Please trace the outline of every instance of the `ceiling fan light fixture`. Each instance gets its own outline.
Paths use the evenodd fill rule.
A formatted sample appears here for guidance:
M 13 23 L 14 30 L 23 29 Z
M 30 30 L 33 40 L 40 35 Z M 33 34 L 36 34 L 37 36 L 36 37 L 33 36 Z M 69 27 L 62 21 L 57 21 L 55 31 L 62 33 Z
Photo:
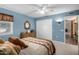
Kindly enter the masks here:
M 40 12 L 38 13 L 44 14 L 49 11 L 47 9 L 43 9 L 38 11 Z
M 42 14 L 45 14 L 45 11 L 44 10 L 40 10 L 41 15 Z
M 49 10 L 48 10 L 47 6 L 43 6 L 39 9 L 38 10 L 39 13 L 44 15 L 49 12 L 51 11 Z

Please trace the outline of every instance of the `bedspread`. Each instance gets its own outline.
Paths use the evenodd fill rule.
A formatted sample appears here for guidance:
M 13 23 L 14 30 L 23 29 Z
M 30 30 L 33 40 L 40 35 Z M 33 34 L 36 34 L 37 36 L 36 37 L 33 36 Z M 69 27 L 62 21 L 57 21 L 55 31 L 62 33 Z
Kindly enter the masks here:
M 14 47 L 16 46 L 11 43 L 7 41 L 3 44 L 0 44 L 0 55 L 17 55 L 17 52 Z
M 46 49 L 48 54 L 48 55 L 51 55 L 54 54 L 56 49 L 55 49 L 55 47 L 52 41 L 49 40 L 46 40 L 46 39 L 37 39 L 37 38 L 28 37 L 28 38 L 22 38 L 21 40 L 24 42 L 25 42 L 26 45 L 28 45 L 28 48 L 24 51 L 24 54 L 25 52 L 30 50 L 31 51 L 32 50 L 33 53 L 30 52 L 31 54 L 34 54 L 33 49 L 38 50 L 34 52 L 40 51 L 40 53 L 36 53 L 39 54 L 45 51 L 46 52 Z M 30 48 L 33 47 L 33 49 L 30 49 Z M 42 50 L 40 50 L 41 48 Z M 41 45 L 39 46 L 39 45 Z M 30 46 L 32 46 L 30 47 Z M 43 46 L 41 47 L 41 46 Z M 35 45 L 35 46 L 34 45 Z M 30 47 L 30 48 L 29 47 Z M 38 48 L 37 48 L 38 47 Z M 29 49 L 28 48 L 29 48 Z

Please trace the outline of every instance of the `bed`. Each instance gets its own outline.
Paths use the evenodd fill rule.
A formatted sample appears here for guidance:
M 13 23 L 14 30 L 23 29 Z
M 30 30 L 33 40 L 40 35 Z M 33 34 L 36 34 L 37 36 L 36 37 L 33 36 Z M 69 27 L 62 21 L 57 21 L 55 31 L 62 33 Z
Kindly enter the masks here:
M 52 41 L 44 39 L 39 39 L 31 37 L 27 37 L 29 38 L 23 38 L 19 40 L 23 41 L 27 46 L 28 44 L 28 48 L 26 48 L 22 50 L 21 50 L 20 54 L 25 55 L 51 55 L 55 54 L 55 52 L 56 50 L 54 45 Z
M 2 47 L 3 47 L 5 46 L 7 47 L 5 47 L 7 51 L 9 48 L 10 51 L 6 54 L 10 55 L 8 54 L 15 55 L 51 55 L 55 54 L 56 50 L 54 45 L 52 41 L 44 39 L 39 39 L 31 37 L 27 37 L 27 38 L 18 39 L 25 44 L 25 45 L 29 47 L 25 48 L 21 49 L 21 50 L 16 47 L 15 46 L 17 45 L 13 45 L 12 46 L 10 41 L 10 44 L 7 44 L 8 45 L 10 45 L 10 47 L 5 45 L 4 43 L 1 47 L 0 45 L 0 52 L 4 52 L 2 51 L 4 50 L 1 51 Z M 16 52 L 19 50 L 19 53 Z M 19 42 L 18 41 L 18 43 L 19 43 Z M 12 42 L 12 44 L 13 44 L 13 43 Z M 22 43 L 22 45 L 23 45 L 23 44 Z M 5 52 L 6 52 L 6 51 L 5 50 Z

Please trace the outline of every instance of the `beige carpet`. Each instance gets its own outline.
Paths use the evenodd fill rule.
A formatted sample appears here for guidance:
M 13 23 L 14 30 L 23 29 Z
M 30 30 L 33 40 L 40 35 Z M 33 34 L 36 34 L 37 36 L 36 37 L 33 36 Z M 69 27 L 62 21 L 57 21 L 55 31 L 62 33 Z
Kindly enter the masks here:
M 78 55 L 78 46 L 77 45 L 73 45 L 67 44 L 60 42 L 57 41 L 53 41 L 56 48 L 56 55 Z

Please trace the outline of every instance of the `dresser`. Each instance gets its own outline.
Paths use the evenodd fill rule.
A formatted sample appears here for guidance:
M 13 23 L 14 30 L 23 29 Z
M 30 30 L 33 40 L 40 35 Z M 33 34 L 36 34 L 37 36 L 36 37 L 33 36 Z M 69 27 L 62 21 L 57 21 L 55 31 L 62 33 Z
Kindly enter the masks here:
M 32 37 L 36 37 L 36 32 L 28 32 L 30 33 L 26 32 L 21 32 L 20 34 L 20 38 Z

